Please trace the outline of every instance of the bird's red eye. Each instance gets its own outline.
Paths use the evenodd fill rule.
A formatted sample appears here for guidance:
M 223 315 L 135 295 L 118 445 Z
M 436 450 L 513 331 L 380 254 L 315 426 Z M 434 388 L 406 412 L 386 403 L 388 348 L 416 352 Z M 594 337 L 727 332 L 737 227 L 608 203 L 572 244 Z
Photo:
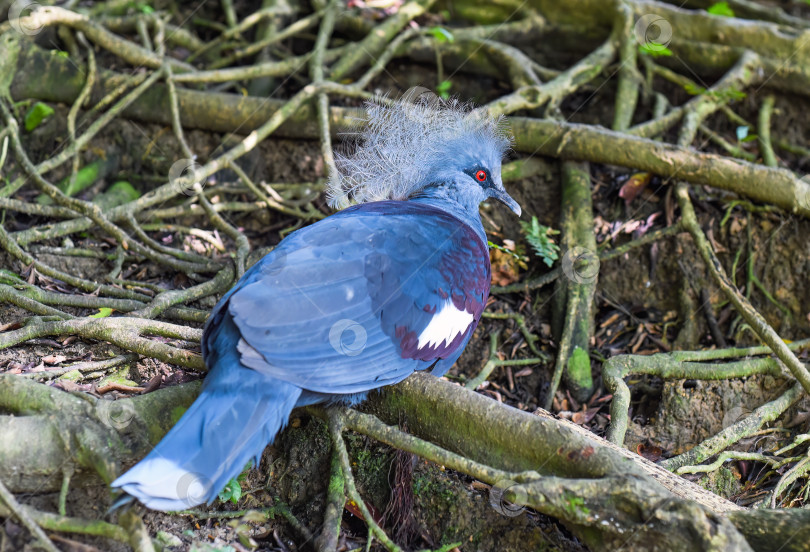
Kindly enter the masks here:
M 478 170 L 475 174 L 475 178 L 480 182 L 482 182 L 486 181 L 487 177 L 487 175 L 486 171 L 482 170 Z

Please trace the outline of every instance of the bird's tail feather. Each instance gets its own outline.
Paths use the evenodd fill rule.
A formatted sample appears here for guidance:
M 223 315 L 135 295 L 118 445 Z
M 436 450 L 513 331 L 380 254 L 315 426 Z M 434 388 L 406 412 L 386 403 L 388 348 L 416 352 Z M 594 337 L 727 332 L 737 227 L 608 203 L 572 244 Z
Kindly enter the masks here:
M 200 396 L 172 429 L 148 455 L 131 469 L 113 482 L 111 486 L 120 488 L 152 509 L 167 511 L 183 510 L 204 502 L 211 502 L 228 481 L 238 475 L 251 458 L 258 460 L 265 447 L 285 425 L 301 393 L 300 388 L 240 366 L 238 377 L 232 371 L 220 370 L 210 374 Z M 218 380 L 226 373 L 235 381 L 233 385 Z

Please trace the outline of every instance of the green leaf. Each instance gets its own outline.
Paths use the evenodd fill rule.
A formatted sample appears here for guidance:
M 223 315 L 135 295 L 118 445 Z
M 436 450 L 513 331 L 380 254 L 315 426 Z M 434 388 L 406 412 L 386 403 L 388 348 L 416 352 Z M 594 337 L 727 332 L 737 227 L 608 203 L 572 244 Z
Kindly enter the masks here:
M 725 0 L 724 2 L 718 2 L 710 6 L 707 10 L 708 13 L 714 15 L 730 17 L 735 17 L 735 13 Z
M 218 494 L 219 501 L 224 502 L 230 501 L 234 504 L 237 504 L 242 495 L 242 487 L 236 478 L 232 478 Z
M 449 80 L 445 80 L 437 85 L 436 90 L 438 95 L 443 99 L 448 99 L 450 96 L 450 90 L 453 84 Z
M 234 480 L 230 480 L 228 484 L 218 493 L 218 499 L 222 502 L 226 502 L 231 499 L 232 493 L 232 489 L 231 485 Z
M 688 94 L 693 95 L 700 95 L 706 93 L 706 88 L 696 85 L 692 83 L 687 83 L 683 88 Z
M 644 55 L 649 55 L 653 57 L 663 57 L 672 56 L 673 52 L 665 45 L 653 42 L 643 44 L 639 45 L 639 52 Z
M 429 29 L 430 34 L 439 42 L 442 43 L 446 42 L 450 43 L 454 42 L 454 37 L 452 33 L 448 30 L 440 26 L 435 26 Z
M 231 500 L 234 504 L 238 503 L 242 496 L 242 489 L 241 485 L 236 481 L 232 491 Z
M 156 10 L 152 6 L 147 3 L 143 2 L 129 2 L 126 6 L 127 9 L 137 11 L 146 14 L 151 14 Z
M 749 132 L 750 128 L 744 125 L 736 127 L 736 136 L 738 141 L 744 143 L 752 141 L 757 139 L 757 135 Z
M 102 307 L 103 308 L 99 308 L 99 312 L 93 315 L 90 315 L 90 317 L 95 318 L 101 318 L 108 317 L 112 314 L 113 310 L 114 309 L 110 308 Z
M 539 223 L 537 217 L 533 216 L 530 222 L 520 221 L 521 227 L 525 235 L 527 241 L 534 251 L 537 256 L 541 258 L 548 267 L 552 266 L 554 261 L 558 259 L 559 247 L 553 240 L 552 236 L 560 232 L 550 228 Z
M 230 500 L 233 504 L 237 504 L 243 493 L 241 483 L 244 483 L 247 476 L 247 472 L 252 468 L 253 462 L 252 460 L 245 465 L 243 469 L 237 477 L 230 480 L 218 495 L 220 501 L 225 502 Z
M 246 479 L 248 472 L 252 467 L 253 466 L 253 462 L 252 460 L 247 463 L 243 469 L 243 470 L 236 478 L 239 483 L 243 483 Z
M 92 202 L 98 205 L 105 211 L 124 204 L 139 198 L 141 194 L 127 181 L 118 181 L 111 185 L 102 193 L 92 199 Z
M 74 177 L 76 178 L 67 177 L 55 185 L 65 194 L 70 197 L 74 196 L 90 186 L 99 179 L 103 167 L 106 162 L 105 160 L 97 160 L 81 168 Z M 41 194 L 35 198 L 36 202 L 43 205 L 49 205 L 53 203 L 52 199 L 48 195 Z
M 54 109 L 48 105 L 41 102 L 37 102 L 32 106 L 30 107 L 24 118 L 24 124 L 27 131 L 30 132 L 37 128 L 46 118 L 54 113 Z
M 104 161 L 96 161 L 83 167 L 79 170 L 74 178 L 67 177 L 57 185 L 67 196 L 73 196 L 90 186 L 98 179 L 100 169 Z

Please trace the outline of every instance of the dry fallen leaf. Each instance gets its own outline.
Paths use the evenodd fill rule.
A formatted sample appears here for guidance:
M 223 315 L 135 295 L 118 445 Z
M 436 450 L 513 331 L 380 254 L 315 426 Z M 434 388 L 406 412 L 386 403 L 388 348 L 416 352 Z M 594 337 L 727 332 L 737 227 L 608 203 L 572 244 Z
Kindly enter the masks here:
M 637 453 L 641 456 L 653 462 L 656 462 L 662 458 L 663 454 L 663 449 L 657 446 L 651 445 L 639 444 L 637 447 Z
M 731 221 L 730 228 L 729 226 L 729 231 L 731 235 L 735 235 L 744 229 L 747 225 L 747 219 L 739 217 L 734 217 Z
M 505 286 L 516 282 L 519 278 L 518 272 L 520 267 L 519 262 L 511 253 L 495 249 L 490 250 L 490 256 L 492 272 L 492 284 L 499 286 Z
M 623 184 L 619 192 L 619 196 L 625 200 L 625 204 L 628 205 L 636 198 L 641 191 L 645 189 L 651 180 L 652 174 L 644 171 L 633 175 Z

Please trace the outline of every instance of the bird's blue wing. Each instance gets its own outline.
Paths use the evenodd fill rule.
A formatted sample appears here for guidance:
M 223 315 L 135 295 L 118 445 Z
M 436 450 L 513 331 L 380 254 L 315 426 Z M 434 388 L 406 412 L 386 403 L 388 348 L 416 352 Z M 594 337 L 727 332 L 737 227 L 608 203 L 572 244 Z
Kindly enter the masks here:
M 415 370 L 429 368 L 439 359 L 455 359 L 474 330 L 486 302 L 491 280 L 487 247 L 469 226 L 439 209 L 411 202 L 385 201 L 352 207 L 291 235 L 271 253 L 251 269 L 216 308 L 206 329 L 207 335 L 223 316 L 231 316 L 241 336 L 238 346 L 241 364 L 307 390 L 322 393 L 356 393 L 400 381 Z M 210 345 L 203 339 L 204 354 L 211 354 Z

